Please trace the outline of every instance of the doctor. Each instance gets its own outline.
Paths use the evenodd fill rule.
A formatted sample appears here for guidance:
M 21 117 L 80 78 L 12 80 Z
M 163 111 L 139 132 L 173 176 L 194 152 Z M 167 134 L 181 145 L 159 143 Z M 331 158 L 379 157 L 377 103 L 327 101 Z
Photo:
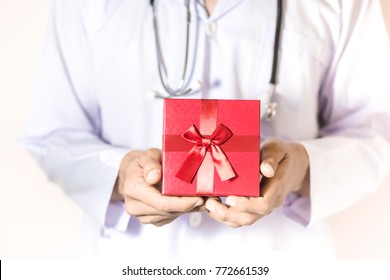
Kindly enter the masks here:
M 271 257 L 334 258 L 334 251 L 326 222 L 327 217 L 351 205 L 376 190 L 390 168 L 390 97 L 390 50 L 379 1 L 315 1 L 287 0 L 281 10 L 277 0 L 246 0 L 192 1 L 54 0 L 48 33 L 41 61 L 31 116 L 23 141 L 52 180 L 58 183 L 68 195 L 84 209 L 90 219 L 87 225 L 88 232 L 82 244 L 85 252 L 96 246 L 101 257 L 152 258 L 163 257 L 192 259 L 231 260 L 238 256 L 254 260 Z M 261 198 L 238 197 L 214 198 L 162 196 L 159 189 L 161 173 L 162 98 L 146 98 L 145 92 L 152 91 L 156 97 L 168 95 L 167 85 L 177 95 L 191 88 L 182 98 L 259 99 L 273 110 L 263 117 L 271 119 L 262 121 Z M 187 30 L 187 9 L 192 16 Z M 96 244 L 92 242 L 99 233 L 101 237 Z M 155 32 L 154 19 L 158 28 Z

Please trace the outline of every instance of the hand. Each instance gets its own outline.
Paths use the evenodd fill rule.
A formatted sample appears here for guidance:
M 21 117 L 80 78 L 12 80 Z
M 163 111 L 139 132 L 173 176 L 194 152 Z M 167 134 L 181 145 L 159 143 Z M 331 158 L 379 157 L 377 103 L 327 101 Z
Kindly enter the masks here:
M 226 200 L 226 205 L 214 200 L 206 200 L 206 207 L 209 211 L 209 216 L 232 227 L 237 227 L 246 225 L 251 225 L 264 216 L 269 214 L 276 208 L 282 206 L 287 195 L 292 191 L 304 196 L 308 196 L 310 192 L 309 175 L 309 160 L 305 149 L 302 144 L 294 143 L 287 143 L 278 139 L 272 139 L 264 143 L 261 152 L 261 157 L 260 172 L 262 176 L 260 191 L 260 197 L 247 197 L 229 196 Z
M 161 181 L 161 151 L 157 149 L 150 149 L 144 152 L 138 151 L 129 152 L 122 160 L 116 184 L 113 193 L 112 200 L 120 198 L 124 199 L 126 212 L 129 214 L 137 217 L 142 224 L 153 224 L 157 226 L 161 226 L 171 222 L 183 213 L 199 210 L 204 203 L 203 197 L 183 197 L 163 196 L 160 191 Z

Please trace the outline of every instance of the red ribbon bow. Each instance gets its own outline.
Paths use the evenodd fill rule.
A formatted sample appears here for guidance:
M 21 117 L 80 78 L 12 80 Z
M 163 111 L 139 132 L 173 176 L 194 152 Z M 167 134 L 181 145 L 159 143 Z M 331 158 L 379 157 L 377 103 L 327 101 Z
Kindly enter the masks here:
M 192 183 L 204 159 L 209 148 L 212 159 L 221 180 L 224 181 L 237 177 L 237 176 L 224 152 L 221 148 L 220 145 L 226 142 L 233 134 L 227 127 L 222 124 L 220 124 L 209 137 L 201 135 L 195 125 L 191 125 L 182 135 L 182 138 L 190 142 L 195 144 L 192 149 L 188 152 L 187 156 L 176 175 L 176 177 L 188 183 Z

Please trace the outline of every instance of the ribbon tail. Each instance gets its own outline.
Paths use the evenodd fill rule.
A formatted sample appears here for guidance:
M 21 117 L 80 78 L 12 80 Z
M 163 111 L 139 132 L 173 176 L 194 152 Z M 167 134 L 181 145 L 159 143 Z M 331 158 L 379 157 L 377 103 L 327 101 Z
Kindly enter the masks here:
M 192 183 L 196 175 L 199 168 L 202 163 L 206 153 L 206 148 L 204 147 L 200 147 L 195 145 L 187 155 L 185 159 L 180 168 L 176 174 L 176 177 L 183 181 L 188 183 Z
M 234 170 L 227 157 L 219 146 L 220 145 L 212 145 L 211 148 L 211 155 L 216 169 L 218 173 L 221 180 L 222 181 L 226 181 L 237 177 L 237 175 Z

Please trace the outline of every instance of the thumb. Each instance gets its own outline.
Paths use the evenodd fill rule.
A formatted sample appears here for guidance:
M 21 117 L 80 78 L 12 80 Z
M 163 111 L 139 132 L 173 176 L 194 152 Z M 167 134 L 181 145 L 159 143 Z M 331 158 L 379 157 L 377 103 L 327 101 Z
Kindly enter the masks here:
M 284 158 L 286 154 L 284 142 L 280 140 L 276 139 L 272 139 L 265 142 L 261 150 L 261 156 L 260 173 L 264 176 L 268 178 L 272 178 L 274 176 L 279 164 Z
M 141 163 L 143 170 L 143 175 L 146 182 L 150 185 L 154 185 L 160 182 L 162 173 L 161 170 L 161 151 L 157 149 L 149 149 L 144 153 L 142 158 Z

